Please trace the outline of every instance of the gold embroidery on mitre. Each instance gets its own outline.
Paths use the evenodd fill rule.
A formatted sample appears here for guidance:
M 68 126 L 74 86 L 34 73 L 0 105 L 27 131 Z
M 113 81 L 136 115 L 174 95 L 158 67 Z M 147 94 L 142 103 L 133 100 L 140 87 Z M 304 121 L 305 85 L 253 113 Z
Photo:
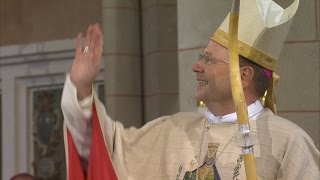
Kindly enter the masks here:
M 238 42 L 238 46 L 239 54 L 244 57 L 249 59 L 250 60 L 263 67 L 272 71 L 275 71 L 277 60 L 274 58 L 254 48 L 239 40 Z M 223 46 L 227 48 L 228 48 L 228 34 L 223 31 L 219 29 L 212 35 L 211 39 Z

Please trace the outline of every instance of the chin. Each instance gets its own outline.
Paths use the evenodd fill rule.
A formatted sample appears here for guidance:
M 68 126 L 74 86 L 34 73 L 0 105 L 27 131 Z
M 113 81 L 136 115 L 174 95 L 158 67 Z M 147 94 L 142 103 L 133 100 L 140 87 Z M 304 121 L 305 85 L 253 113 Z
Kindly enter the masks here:
M 208 97 L 208 88 L 207 90 L 206 86 L 202 86 L 204 87 L 197 87 L 197 89 L 195 95 L 197 101 L 205 101 Z

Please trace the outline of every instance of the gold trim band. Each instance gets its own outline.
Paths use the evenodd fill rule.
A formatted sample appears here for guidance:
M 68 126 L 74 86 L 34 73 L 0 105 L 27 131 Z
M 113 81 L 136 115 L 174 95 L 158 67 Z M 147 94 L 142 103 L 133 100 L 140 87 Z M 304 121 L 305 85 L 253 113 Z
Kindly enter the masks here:
M 252 61 L 261 66 L 274 72 L 277 64 L 277 60 L 252 47 L 244 43 L 239 40 L 238 43 L 238 50 L 240 55 L 247 58 Z M 228 34 L 225 32 L 219 29 L 212 35 L 211 39 L 223 46 L 227 48 L 228 48 Z

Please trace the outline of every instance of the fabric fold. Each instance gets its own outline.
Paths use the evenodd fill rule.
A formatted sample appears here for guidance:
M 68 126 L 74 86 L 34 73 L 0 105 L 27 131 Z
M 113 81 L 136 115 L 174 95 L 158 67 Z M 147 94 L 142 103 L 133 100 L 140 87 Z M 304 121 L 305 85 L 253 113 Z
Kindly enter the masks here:
M 68 129 L 66 129 L 67 141 L 68 145 L 67 146 L 67 154 L 68 159 L 67 162 L 68 176 L 68 180 L 116 180 L 118 179 L 111 160 L 106 144 L 105 144 L 98 117 L 95 105 L 93 105 L 92 110 L 92 140 L 89 157 L 88 164 L 87 175 L 82 166 L 81 159 L 77 151 L 71 135 Z

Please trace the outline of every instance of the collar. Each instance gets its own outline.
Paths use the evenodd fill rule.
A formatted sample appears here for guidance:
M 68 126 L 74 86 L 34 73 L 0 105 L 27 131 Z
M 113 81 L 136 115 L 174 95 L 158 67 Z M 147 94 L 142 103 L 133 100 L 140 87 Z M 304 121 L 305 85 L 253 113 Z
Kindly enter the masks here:
M 211 124 L 220 123 L 236 123 L 237 119 L 237 117 L 236 112 L 231 113 L 223 116 L 216 116 L 213 114 L 208 110 L 205 112 L 205 116 Z M 248 112 L 249 120 L 256 120 L 258 115 L 259 115 L 262 113 L 263 107 L 260 100 L 259 99 L 255 101 L 255 102 L 248 106 Z

